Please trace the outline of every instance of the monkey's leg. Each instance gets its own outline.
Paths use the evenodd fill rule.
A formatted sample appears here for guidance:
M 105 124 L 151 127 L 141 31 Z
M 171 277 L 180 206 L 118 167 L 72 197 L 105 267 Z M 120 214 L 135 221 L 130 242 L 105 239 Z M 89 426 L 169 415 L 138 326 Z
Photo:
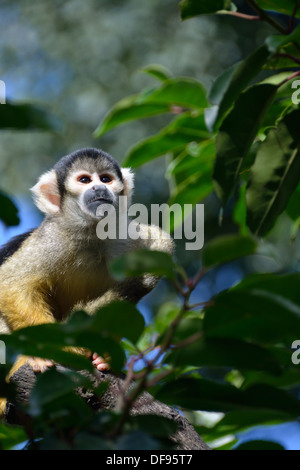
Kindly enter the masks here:
M 0 423 L 1 421 L 4 417 L 6 406 L 7 400 L 4 398 L 0 398 Z
M 40 282 L 35 282 L 23 284 L 22 286 L 15 284 L 3 290 L 0 297 L 0 310 L 8 326 L 10 331 L 14 331 L 24 327 L 48 323 L 54 323 L 55 321 L 50 309 L 49 305 L 46 301 L 46 286 Z M 34 371 L 44 371 L 54 363 L 46 359 L 19 356 L 11 370 L 8 378 L 20 367 L 26 363 L 30 364 Z

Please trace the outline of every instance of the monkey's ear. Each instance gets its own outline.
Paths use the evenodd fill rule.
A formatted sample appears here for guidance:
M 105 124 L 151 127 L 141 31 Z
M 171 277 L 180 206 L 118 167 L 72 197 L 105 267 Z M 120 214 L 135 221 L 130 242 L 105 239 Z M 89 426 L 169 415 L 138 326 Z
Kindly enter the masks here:
M 56 214 L 60 209 L 60 205 L 61 199 L 60 194 L 58 189 L 57 176 L 55 170 L 52 170 L 42 175 L 37 183 L 31 190 L 33 193 L 35 202 L 38 208 L 43 212 L 50 215 Z
M 121 168 L 122 176 L 123 176 L 124 190 L 123 194 L 128 197 L 128 203 L 130 204 L 133 191 L 134 187 L 134 175 L 131 169 L 129 168 Z

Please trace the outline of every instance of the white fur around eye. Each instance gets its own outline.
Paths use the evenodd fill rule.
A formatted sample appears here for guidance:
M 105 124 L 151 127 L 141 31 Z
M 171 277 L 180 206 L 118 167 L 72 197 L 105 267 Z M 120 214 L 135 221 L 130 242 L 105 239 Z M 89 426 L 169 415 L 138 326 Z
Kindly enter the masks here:
M 58 187 L 56 172 L 52 170 L 41 176 L 37 183 L 31 190 L 34 196 L 35 203 L 38 208 L 43 212 L 47 214 L 52 215 L 56 214 L 60 209 L 60 200 L 61 200 L 59 192 Z

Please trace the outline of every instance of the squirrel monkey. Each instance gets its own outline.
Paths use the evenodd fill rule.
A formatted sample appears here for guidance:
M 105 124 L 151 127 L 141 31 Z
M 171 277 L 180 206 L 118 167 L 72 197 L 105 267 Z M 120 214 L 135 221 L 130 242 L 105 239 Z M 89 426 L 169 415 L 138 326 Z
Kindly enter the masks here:
M 126 196 L 130 200 L 134 185 L 132 170 L 122 168 L 110 155 L 98 149 L 86 148 L 72 153 L 64 157 L 49 171 L 42 175 L 32 190 L 37 207 L 47 215 L 39 227 L 34 230 L 14 238 L 0 250 L 0 334 L 6 334 L 23 327 L 65 320 L 71 311 L 82 308 L 91 315 L 102 305 L 114 300 L 128 300 L 136 303 L 156 285 L 158 277 L 146 274 L 138 278 L 117 282 L 110 276 L 107 266 L 108 261 L 131 250 L 145 248 L 173 253 L 173 241 L 159 227 L 140 224 L 139 229 L 144 235 L 136 239 L 99 239 L 96 232 L 97 223 L 104 216 L 98 213 L 104 207 L 113 207 L 117 213 L 122 210 L 118 196 Z M 10 375 L 27 361 L 37 373 L 46 370 L 53 362 L 37 358 L 19 357 L 10 373 Z M 108 365 L 102 357 L 95 352 L 92 357 L 94 366 L 101 370 L 107 369 Z M 0 400 L 0 412 L 2 403 L 2 413 L 5 406 L 5 400 Z

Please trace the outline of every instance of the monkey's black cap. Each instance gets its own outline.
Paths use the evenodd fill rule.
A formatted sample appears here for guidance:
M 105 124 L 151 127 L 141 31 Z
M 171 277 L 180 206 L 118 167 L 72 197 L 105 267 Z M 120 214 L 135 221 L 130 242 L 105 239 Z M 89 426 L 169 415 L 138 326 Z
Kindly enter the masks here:
M 59 191 L 62 196 L 65 192 L 65 181 L 70 170 L 72 166 L 81 160 L 82 162 L 87 160 L 91 160 L 95 162 L 95 164 L 103 163 L 103 167 L 105 164 L 108 168 L 110 167 L 114 170 L 122 182 L 123 182 L 122 172 L 118 163 L 112 156 L 102 150 L 94 148 L 83 148 L 63 157 L 58 161 L 54 167 L 57 175 Z

